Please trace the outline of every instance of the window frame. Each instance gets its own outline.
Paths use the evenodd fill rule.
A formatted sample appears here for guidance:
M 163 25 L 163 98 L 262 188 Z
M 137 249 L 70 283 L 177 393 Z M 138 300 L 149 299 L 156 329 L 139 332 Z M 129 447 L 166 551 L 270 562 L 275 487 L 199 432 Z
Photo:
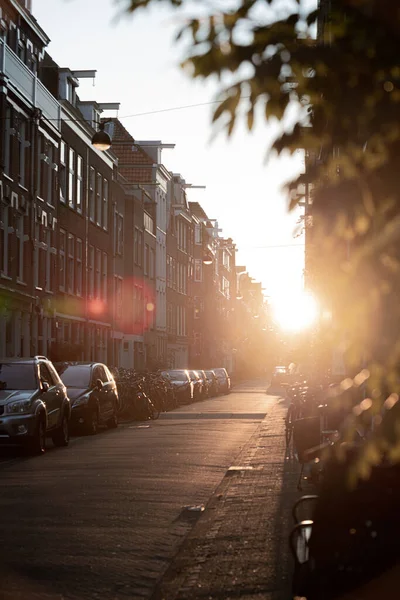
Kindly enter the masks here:
M 83 210 L 84 188 L 84 161 L 81 155 L 77 154 L 76 159 L 76 196 L 75 203 L 76 209 L 78 213 L 82 214 Z
M 75 287 L 76 291 L 76 295 L 82 297 L 83 293 L 83 241 L 80 237 L 76 237 L 76 282 Z
M 67 185 L 67 173 L 68 151 L 69 153 L 68 145 L 62 140 L 60 141 L 59 160 L 59 199 L 62 204 L 66 205 L 68 200 Z
M 66 274 L 66 262 L 67 240 L 67 232 L 63 229 L 59 229 L 59 247 L 58 252 L 60 260 L 59 263 L 59 290 L 65 293 L 66 289 L 66 281 L 67 283 Z M 62 248 L 61 240 L 64 236 L 64 247 Z
M 74 295 L 75 293 L 75 237 L 72 233 L 68 233 L 67 236 L 67 285 L 68 293 Z
M 68 160 L 68 206 L 74 210 L 76 206 L 76 153 L 75 148 L 69 147 Z

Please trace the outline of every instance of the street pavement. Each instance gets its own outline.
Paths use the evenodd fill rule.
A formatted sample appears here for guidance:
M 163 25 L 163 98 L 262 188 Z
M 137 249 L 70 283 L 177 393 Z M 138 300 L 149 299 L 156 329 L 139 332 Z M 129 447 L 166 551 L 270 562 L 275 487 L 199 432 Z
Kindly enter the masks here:
M 116 430 L 101 432 L 98 436 L 73 438 L 68 449 L 49 449 L 45 456 L 30 458 L 16 455 L 8 450 L 0 450 L 0 600 L 20 600 L 146 599 L 227 598 L 282 600 L 287 598 L 290 567 L 286 539 L 290 528 L 290 508 L 295 498 L 295 464 L 285 454 L 283 430 L 285 403 L 279 396 L 267 395 L 265 382 L 257 381 L 240 385 L 229 395 L 193 404 L 162 415 L 157 422 L 124 424 Z

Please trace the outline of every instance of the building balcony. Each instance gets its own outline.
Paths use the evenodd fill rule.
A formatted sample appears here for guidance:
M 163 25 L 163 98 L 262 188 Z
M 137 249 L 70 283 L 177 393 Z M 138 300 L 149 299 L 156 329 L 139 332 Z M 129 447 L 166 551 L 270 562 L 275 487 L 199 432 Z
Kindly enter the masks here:
M 16 93 L 23 97 L 30 104 L 32 108 L 37 108 L 41 110 L 44 117 L 49 120 L 56 129 L 60 130 L 61 123 L 60 119 L 61 115 L 61 110 L 59 102 L 54 98 L 40 80 L 6 44 L 3 40 L 0 40 L 0 72 L 4 74 L 9 81 L 9 86 L 15 89 Z

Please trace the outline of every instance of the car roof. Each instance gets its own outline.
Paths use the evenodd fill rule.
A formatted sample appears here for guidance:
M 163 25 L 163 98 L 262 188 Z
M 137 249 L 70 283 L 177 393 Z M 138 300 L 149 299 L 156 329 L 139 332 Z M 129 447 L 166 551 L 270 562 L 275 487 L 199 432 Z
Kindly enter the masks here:
M 58 366 L 64 365 L 66 366 L 83 367 L 106 366 L 104 363 L 84 361 L 57 361 L 55 364 Z
M 4 363 L 9 364 L 7 363 L 28 364 L 36 364 L 40 360 L 38 359 L 43 360 L 49 362 L 50 362 L 47 358 L 41 357 L 19 358 L 21 357 L 15 358 L 8 358 L 4 357 L 6 358 L 0 358 L 0 363 Z

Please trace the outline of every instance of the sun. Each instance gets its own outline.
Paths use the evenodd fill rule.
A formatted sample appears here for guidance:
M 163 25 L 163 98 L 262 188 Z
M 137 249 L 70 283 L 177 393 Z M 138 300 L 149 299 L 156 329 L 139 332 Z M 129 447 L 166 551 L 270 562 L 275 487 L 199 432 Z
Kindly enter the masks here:
M 283 296 L 278 297 L 272 301 L 272 315 L 276 323 L 284 330 L 290 332 L 299 332 L 307 329 L 316 323 L 319 312 L 318 305 L 313 296 L 305 292 L 299 292 L 295 293 L 291 292 Z

